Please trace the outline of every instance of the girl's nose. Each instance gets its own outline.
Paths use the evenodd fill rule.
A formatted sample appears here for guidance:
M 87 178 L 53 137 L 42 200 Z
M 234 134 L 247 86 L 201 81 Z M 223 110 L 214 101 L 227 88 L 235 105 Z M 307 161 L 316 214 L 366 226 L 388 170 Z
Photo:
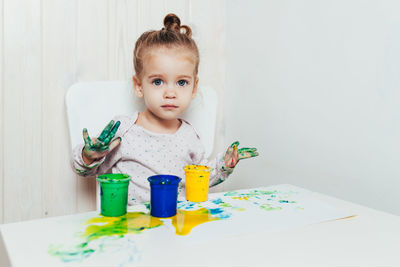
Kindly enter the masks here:
M 176 98 L 176 91 L 172 88 L 167 88 L 164 93 L 164 97 L 169 99 L 172 98 Z

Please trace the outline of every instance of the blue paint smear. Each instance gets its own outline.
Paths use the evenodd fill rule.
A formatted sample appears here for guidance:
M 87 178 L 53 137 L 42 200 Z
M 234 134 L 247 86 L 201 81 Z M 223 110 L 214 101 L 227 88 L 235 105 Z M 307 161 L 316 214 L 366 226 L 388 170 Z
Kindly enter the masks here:
M 297 203 L 295 201 L 281 200 L 278 201 L 281 203 Z
M 221 198 L 216 199 L 210 201 L 213 202 L 211 203 L 217 204 L 217 205 L 222 203 L 223 202 Z
M 229 213 L 223 213 L 216 216 L 217 217 L 221 219 L 226 219 L 230 217 L 232 215 Z
M 220 208 L 216 208 L 212 209 L 208 209 L 212 215 L 221 219 L 225 219 L 231 217 L 231 213 L 225 211 L 224 209 Z
M 224 212 L 224 210 L 220 208 L 215 208 L 213 209 L 209 209 L 209 211 L 210 211 L 212 215 L 218 214 Z
M 190 210 L 194 208 L 197 203 L 193 202 L 179 201 L 178 202 L 178 207 L 179 209 Z

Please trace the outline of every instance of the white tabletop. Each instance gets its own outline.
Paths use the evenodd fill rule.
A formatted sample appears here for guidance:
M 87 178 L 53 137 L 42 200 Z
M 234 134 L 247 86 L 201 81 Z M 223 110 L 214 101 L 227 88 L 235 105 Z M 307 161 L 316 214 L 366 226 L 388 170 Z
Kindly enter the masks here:
M 400 266 L 400 217 L 375 210 L 289 185 L 280 185 L 264 188 L 276 193 L 276 199 L 268 198 L 267 212 L 249 207 L 245 211 L 240 201 L 248 205 L 249 200 L 237 194 L 233 195 L 238 204 L 238 217 L 230 204 L 231 219 L 208 222 L 195 227 L 187 236 L 175 236 L 173 227 L 161 227 L 144 231 L 136 235 L 127 235 L 116 242 L 112 241 L 103 252 L 97 252 L 86 258 L 69 262 L 61 261 L 59 257 L 47 253 L 49 246 L 58 242 L 60 246 L 82 226 L 82 221 L 99 216 L 97 212 L 93 212 L 0 225 L 0 229 L 7 252 L 0 246 L 1 266 L 6 266 L 6 254 L 14 266 L 26 266 L 26 262 L 33 266 L 46 264 L 65 266 L 83 265 L 112 266 L 150 266 L 161 264 L 168 266 L 252 266 L 260 265 L 289 266 Z M 126 248 L 135 258 L 121 261 L 121 252 Z M 220 196 L 224 193 L 210 194 L 210 200 Z M 298 195 L 289 196 L 294 191 L 302 192 Z M 289 199 L 297 201 L 282 201 L 284 195 Z M 278 195 L 285 190 L 291 193 Z M 113 245 L 118 246 L 113 250 L 109 248 Z M 188 204 L 181 201 L 181 206 Z

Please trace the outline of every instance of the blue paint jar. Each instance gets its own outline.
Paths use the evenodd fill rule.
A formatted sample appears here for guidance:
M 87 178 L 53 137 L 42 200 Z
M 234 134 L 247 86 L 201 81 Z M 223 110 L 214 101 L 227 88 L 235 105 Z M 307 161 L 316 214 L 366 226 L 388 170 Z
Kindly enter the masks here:
M 161 218 L 165 218 L 174 216 L 177 212 L 177 207 L 178 185 L 181 180 L 178 176 L 170 175 L 155 175 L 148 178 L 148 180 L 150 183 L 151 196 L 150 207 L 150 212 L 152 216 Z

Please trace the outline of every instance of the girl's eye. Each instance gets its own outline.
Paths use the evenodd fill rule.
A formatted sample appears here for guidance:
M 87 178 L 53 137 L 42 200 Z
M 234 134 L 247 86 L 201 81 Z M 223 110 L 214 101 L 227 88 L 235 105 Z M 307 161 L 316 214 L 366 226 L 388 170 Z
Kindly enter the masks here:
M 184 86 L 188 84 L 189 83 L 185 80 L 180 80 L 176 83 L 180 86 Z
M 154 80 L 153 80 L 152 84 L 157 85 L 155 86 L 159 86 L 163 84 L 163 81 L 160 79 L 156 79 Z

